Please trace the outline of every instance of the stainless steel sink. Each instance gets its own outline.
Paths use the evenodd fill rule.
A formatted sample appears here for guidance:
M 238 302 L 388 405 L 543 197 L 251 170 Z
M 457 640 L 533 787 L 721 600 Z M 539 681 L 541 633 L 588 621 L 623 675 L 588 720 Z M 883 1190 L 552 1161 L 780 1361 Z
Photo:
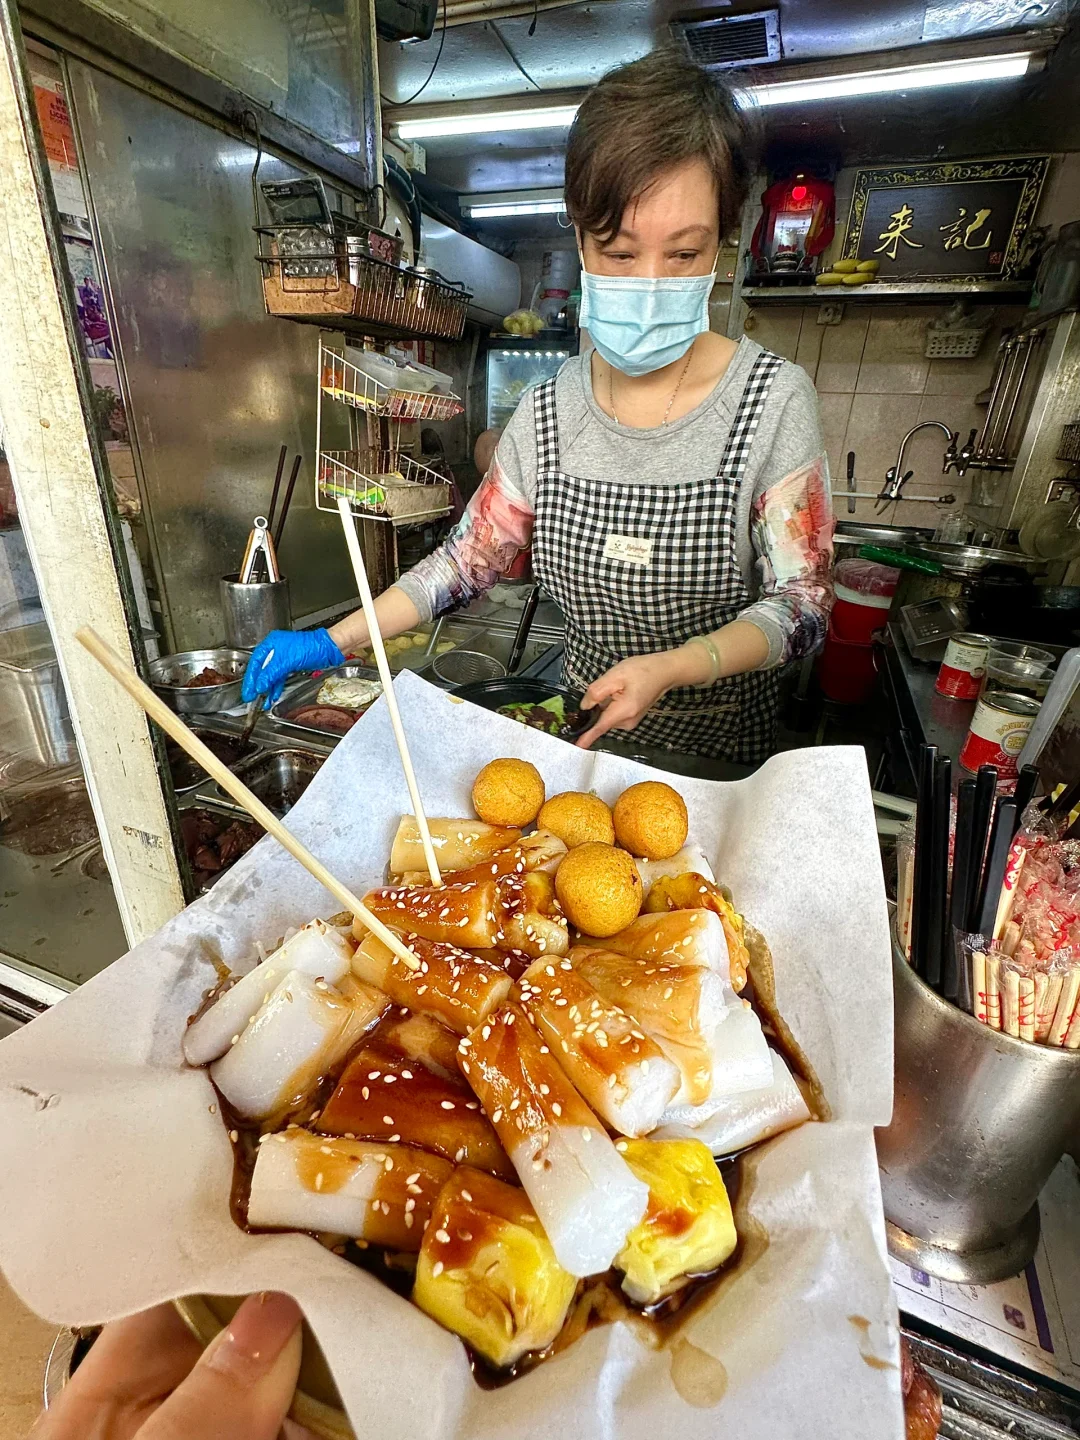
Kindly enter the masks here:
M 933 530 L 923 527 L 908 526 L 878 525 L 871 522 L 841 520 L 836 523 L 834 545 L 840 558 L 864 545 L 874 545 L 889 549 L 903 549 L 908 543 L 932 540 Z

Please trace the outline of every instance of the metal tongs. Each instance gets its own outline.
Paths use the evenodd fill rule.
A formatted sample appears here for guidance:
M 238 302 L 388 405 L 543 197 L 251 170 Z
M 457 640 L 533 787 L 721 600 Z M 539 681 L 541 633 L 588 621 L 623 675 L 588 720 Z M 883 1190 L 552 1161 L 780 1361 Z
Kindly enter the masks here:
M 280 575 L 274 542 L 269 529 L 269 522 L 265 516 L 256 516 L 253 522 L 253 528 L 249 536 L 239 576 L 240 584 L 252 584 L 258 556 L 262 554 L 266 568 L 268 582 L 279 581 Z

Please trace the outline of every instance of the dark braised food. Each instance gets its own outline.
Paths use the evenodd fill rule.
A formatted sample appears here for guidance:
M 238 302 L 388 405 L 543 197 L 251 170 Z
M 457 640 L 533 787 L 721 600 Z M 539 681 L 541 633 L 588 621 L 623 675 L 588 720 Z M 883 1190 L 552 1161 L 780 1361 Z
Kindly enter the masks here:
M 559 736 L 575 732 L 580 723 L 581 711 L 574 710 L 567 711 L 563 697 L 556 695 L 540 703 L 518 702 L 499 707 L 497 713 L 549 734 Z
M 212 883 L 215 878 L 255 845 L 264 833 L 261 827 L 249 821 L 234 820 L 206 809 L 193 809 L 182 814 L 180 823 L 186 851 L 197 884 L 201 889 Z
M 71 851 L 97 838 L 98 833 L 89 798 L 82 783 L 75 785 L 61 785 L 29 795 L 11 804 L 0 826 L 0 843 L 31 856 L 45 856 Z
M 286 719 L 291 722 L 334 734 L 345 734 L 359 719 L 362 712 L 345 708 L 340 706 L 321 704 L 304 705 L 286 715 Z
M 183 688 L 198 688 L 228 684 L 232 683 L 237 677 L 231 674 L 227 674 L 212 667 L 207 667 L 184 683 Z

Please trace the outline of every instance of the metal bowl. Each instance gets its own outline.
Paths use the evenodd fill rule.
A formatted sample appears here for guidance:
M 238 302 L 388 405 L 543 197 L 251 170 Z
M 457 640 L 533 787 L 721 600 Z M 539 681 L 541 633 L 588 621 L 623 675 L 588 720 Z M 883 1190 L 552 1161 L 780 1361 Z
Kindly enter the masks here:
M 208 714 L 230 709 L 240 704 L 243 674 L 250 655 L 244 650 L 222 647 L 190 650 L 151 661 L 149 669 L 151 686 L 176 712 L 184 714 Z M 187 688 L 187 683 L 208 667 L 235 677 L 225 684 Z

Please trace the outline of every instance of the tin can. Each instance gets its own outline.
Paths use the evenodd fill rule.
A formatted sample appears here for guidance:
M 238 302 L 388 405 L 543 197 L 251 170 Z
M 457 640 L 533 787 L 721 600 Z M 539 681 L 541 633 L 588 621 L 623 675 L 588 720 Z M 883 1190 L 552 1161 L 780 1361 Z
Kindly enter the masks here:
M 959 765 L 973 773 L 984 765 L 997 766 L 999 783 L 1015 779 L 1018 773 L 1017 760 L 1040 707 L 1040 702 L 1028 696 L 1002 691 L 990 693 L 984 692 L 976 707 L 969 732 L 959 757 Z
M 965 700 L 977 700 L 986 668 L 987 654 L 991 641 L 987 636 L 971 633 L 960 633 L 950 637 L 935 685 L 935 691 L 951 698 Z

